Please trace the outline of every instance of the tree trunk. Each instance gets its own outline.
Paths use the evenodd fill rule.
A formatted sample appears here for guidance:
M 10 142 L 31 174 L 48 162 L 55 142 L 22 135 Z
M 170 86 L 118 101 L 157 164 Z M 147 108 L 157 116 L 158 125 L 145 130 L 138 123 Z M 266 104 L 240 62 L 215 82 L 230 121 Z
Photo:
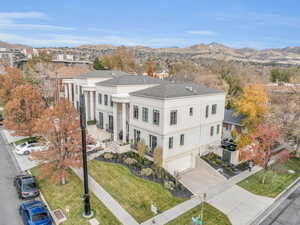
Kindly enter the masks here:
M 296 152 L 296 157 L 298 157 L 299 159 L 300 155 L 300 140 L 298 137 L 297 139 Z
M 262 177 L 262 184 L 265 184 L 266 177 L 267 175 L 267 170 L 268 172 L 267 168 L 264 168 L 263 174 Z
M 65 177 L 64 174 L 61 178 L 61 185 L 65 185 L 66 183 Z

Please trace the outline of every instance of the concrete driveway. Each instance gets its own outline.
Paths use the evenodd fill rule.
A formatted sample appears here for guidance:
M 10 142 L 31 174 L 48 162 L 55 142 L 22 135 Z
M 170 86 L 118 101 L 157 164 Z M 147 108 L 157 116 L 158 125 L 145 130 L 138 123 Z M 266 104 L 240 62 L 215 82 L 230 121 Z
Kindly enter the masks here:
M 273 203 L 273 199 L 253 194 L 238 186 L 235 185 L 223 192 L 208 200 L 208 202 L 215 207 L 220 210 L 228 216 L 233 225 L 246 225 L 250 222 L 260 213 Z
M 204 164 L 203 160 L 199 159 L 198 160 L 196 168 L 182 174 L 180 180 L 193 194 L 198 195 L 206 192 L 212 188 L 226 181 L 226 178 L 224 177 L 216 171 L 211 167 L 205 164 Z

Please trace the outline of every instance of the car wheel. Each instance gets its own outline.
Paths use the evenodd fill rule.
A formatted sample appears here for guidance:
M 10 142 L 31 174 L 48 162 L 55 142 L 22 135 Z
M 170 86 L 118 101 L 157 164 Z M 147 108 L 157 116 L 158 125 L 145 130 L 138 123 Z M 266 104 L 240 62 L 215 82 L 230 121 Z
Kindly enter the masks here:
M 25 150 L 24 155 L 29 155 L 30 153 L 30 151 L 26 151 Z

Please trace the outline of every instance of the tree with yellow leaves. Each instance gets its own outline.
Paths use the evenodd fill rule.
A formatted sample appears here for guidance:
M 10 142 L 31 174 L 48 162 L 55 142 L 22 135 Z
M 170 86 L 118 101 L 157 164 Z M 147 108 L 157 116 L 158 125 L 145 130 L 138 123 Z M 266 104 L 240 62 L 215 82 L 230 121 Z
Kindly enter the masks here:
M 238 114 L 242 114 L 246 116 L 243 121 L 244 126 L 251 132 L 253 129 L 259 125 L 268 112 L 268 97 L 263 86 L 259 84 L 255 84 L 245 87 L 245 88 L 243 92 L 234 102 L 234 107 L 236 111 Z

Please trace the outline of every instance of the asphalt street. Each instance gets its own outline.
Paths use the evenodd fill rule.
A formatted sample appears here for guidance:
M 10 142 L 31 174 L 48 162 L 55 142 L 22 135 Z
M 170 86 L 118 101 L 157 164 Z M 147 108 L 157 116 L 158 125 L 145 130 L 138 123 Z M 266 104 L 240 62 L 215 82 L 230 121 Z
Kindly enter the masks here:
M 260 225 L 300 225 L 300 187 L 294 191 L 294 192 L 289 195 L 287 199 L 285 199 L 283 203 L 278 206 Z
M 18 207 L 21 202 L 18 198 L 15 189 L 13 185 L 13 180 L 14 176 L 18 174 L 19 168 L 18 170 L 17 165 L 13 160 L 9 152 L 9 147 L 3 138 L 0 132 L 0 225 L 19 225 L 23 224 L 20 217 L 18 213 Z M 1 133 L 1 127 L 0 130 Z

